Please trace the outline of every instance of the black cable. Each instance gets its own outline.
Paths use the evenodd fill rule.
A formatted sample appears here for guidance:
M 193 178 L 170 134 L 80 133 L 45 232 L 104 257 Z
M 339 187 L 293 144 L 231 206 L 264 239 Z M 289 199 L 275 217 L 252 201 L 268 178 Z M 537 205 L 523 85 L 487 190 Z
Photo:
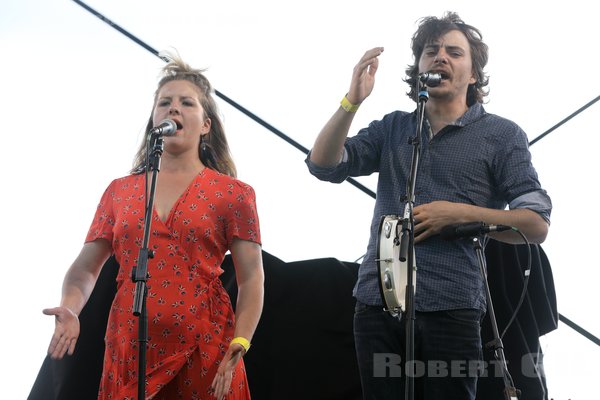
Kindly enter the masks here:
M 559 320 L 567 325 L 582 335 L 590 340 L 597 345 L 600 346 L 600 339 L 597 337 L 588 332 L 570 320 L 559 313 Z
M 553 131 L 574 117 L 592 105 L 600 99 L 600 95 L 594 99 L 589 102 L 576 111 L 571 114 L 555 125 L 528 143 L 530 146 L 534 144 Z
M 520 298 L 517 304 L 509 321 L 504 329 L 500 335 L 500 339 L 502 339 L 506 333 L 510 326 L 515 320 L 519 310 L 523 303 L 527 293 L 527 289 L 532 267 L 532 258 L 530 245 L 525 235 L 518 229 L 513 227 L 512 230 L 518 233 L 522 238 L 524 242 L 527 247 L 528 253 L 528 257 L 527 266 L 524 272 L 525 277 L 524 280 Z M 518 261 L 518 255 L 517 258 Z
M 288 136 L 251 112 L 215 89 L 215 94 L 241 112 L 289 143 L 301 151 L 305 154 L 309 154 L 309 150 Z M 365 193 L 373 198 L 377 197 L 374 192 L 351 177 L 347 177 L 346 181 L 358 188 Z
M 169 60 L 160 56 L 158 51 L 150 46 L 127 31 L 100 13 L 81 1 L 77 0 L 72 0 L 76 3 L 115 29 L 126 36 L 133 41 L 163 60 L 168 62 Z

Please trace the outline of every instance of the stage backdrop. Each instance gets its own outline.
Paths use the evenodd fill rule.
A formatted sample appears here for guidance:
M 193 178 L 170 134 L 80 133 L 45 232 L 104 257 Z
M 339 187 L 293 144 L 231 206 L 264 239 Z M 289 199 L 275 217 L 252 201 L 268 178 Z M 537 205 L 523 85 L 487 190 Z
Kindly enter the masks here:
M 340 261 L 330 258 L 285 262 L 263 251 L 265 274 L 265 301 L 263 313 L 250 350 L 245 359 L 251 393 L 254 400 L 321 400 L 357 400 L 362 397 L 355 355 L 352 328 L 354 301 L 351 292 L 357 277 L 358 264 Z M 116 289 L 114 280 L 118 266 L 112 257 L 104 267 L 89 301 L 81 314 L 81 335 L 74 355 L 58 361 L 45 358 L 29 396 L 28 400 L 95 400 L 102 366 L 103 339 L 109 308 Z M 557 327 L 558 315 L 550 265 L 542 249 L 532 244 L 533 262 L 527 298 L 503 340 L 507 362 L 516 387 L 523 392 L 521 398 L 529 400 L 547 400 L 545 376 L 543 372 L 539 337 Z M 486 247 L 490 287 L 499 328 L 503 330 L 511 316 L 520 296 L 524 278 L 523 273 L 527 260 L 527 247 L 506 245 L 492 240 Z M 480 378 L 478 400 L 504 400 L 502 379 L 489 376 Z M 220 277 L 234 304 L 238 295 L 231 256 L 226 256 L 223 265 L 225 273 Z M 484 347 L 493 337 L 490 322 L 486 316 L 482 329 Z M 485 358 L 490 361 L 493 357 L 491 350 L 484 350 Z

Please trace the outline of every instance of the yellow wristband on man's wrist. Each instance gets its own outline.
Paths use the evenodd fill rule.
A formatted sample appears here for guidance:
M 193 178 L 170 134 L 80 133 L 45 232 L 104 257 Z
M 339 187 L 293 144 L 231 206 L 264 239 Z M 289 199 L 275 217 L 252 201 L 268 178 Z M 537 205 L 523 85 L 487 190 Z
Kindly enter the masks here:
M 345 95 L 341 101 L 341 107 L 347 112 L 355 113 L 358 109 L 360 105 L 361 104 L 353 104 L 347 99 L 347 95 Z
M 235 343 L 239 344 L 244 348 L 245 352 L 248 352 L 249 348 L 250 348 L 251 344 L 246 338 L 242 337 L 235 337 L 230 343 L 230 345 Z

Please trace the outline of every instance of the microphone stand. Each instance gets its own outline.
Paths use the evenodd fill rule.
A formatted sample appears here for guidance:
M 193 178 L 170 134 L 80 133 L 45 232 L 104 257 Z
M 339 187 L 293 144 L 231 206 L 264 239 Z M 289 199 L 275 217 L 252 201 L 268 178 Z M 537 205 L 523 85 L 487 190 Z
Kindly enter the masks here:
M 425 104 L 429 98 L 426 86 L 422 84 L 419 79 L 418 84 L 421 89 L 418 93 L 417 112 L 417 125 L 415 137 L 409 139 L 409 143 L 413 146 L 410 176 L 407 185 L 406 203 L 402 221 L 402 233 L 400 241 L 399 257 L 400 261 L 407 263 L 407 280 L 405 296 L 406 308 L 406 352 L 405 375 L 405 400 L 414 400 L 414 377 L 416 372 L 414 369 L 414 326 L 415 316 L 413 275 L 415 262 L 414 257 L 414 218 L 413 211 L 415 186 L 419 160 L 422 129 L 424 118 Z M 407 371 L 410 365 L 411 371 Z
M 504 385 L 503 396 L 504 400 L 517 400 L 520 396 L 520 391 L 514 387 L 513 381 L 508 370 L 507 363 L 505 357 L 503 344 L 500 337 L 491 297 L 491 294 L 487 277 L 486 267 L 486 263 L 482 246 L 480 240 L 476 237 L 472 237 L 472 243 L 478 259 L 481 274 L 485 289 L 489 316 L 490 318 L 494 339 L 490 342 L 486 344 L 486 347 L 493 348 L 495 359 L 501 363 L 502 375 Z
M 154 257 L 154 252 L 148 249 L 149 235 L 151 226 L 154 197 L 156 188 L 157 174 L 160 169 L 160 158 L 163 152 L 163 139 L 161 135 L 152 135 L 148 140 L 154 139 L 145 174 L 152 170 L 151 186 L 149 193 L 146 184 L 146 190 L 148 198 L 146 204 L 144 224 L 143 242 L 139 252 L 138 263 L 132 270 L 132 280 L 136 285 L 133 306 L 133 315 L 138 317 L 138 351 L 139 355 L 138 360 L 138 400 L 145 400 L 146 345 L 148 341 L 148 325 L 146 303 L 147 294 L 148 260 Z

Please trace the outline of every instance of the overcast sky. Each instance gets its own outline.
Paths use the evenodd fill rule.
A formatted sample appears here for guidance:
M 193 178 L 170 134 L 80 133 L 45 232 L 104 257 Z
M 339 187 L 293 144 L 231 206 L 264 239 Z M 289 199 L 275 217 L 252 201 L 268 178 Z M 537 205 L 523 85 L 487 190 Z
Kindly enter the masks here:
M 418 18 L 454 10 L 468 23 L 480 28 L 490 48 L 490 95 L 486 110 L 516 121 L 532 140 L 600 94 L 597 14 L 591 2 L 582 0 L 534 2 L 514 1 L 437 1 L 420 2 L 336 0 L 275 1 L 91 0 L 86 3 L 157 50 L 175 48 L 192 66 L 208 68 L 207 75 L 216 89 L 308 148 L 347 90 L 354 65 L 368 48 L 384 46 L 374 92 L 355 117 L 352 132 L 395 109 L 412 110 L 415 105 L 405 96 L 404 69 L 411 61 L 409 43 Z M 42 315 L 41 309 L 59 304 L 62 278 L 81 246 L 101 194 L 112 179 L 128 173 L 150 111 L 158 74 L 164 62 L 70 0 L 4 0 L 0 5 L 0 47 L 3 57 L 0 77 L 3 149 L 0 159 L 3 195 L 0 199 L 5 221 L 1 234 L 4 276 L 0 283 L 0 294 L 5 313 L 0 337 L 5 348 L 0 373 L 6 398 L 25 399 L 40 368 L 53 327 L 52 319 Z M 374 200 L 348 183 L 337 185 L 320 182 L 310 176 L 303 162 L 305 155 L 223 101 L 219 102 L 240 178 L 253 186 L 257 194 L 264 250 L 286 261 L 331 257 L 353 262 L 365 252 Z M 597 163 L 599 104 L 595 104 L 530 148 L 542 184 L 553 198 L 554 208 L 549 238 L 542 246 L 552 265 L 557 292 L 559 312 L 599 336 L 598 302 L 599 262 L 595 255 L 598 200 Z M 559 329 L 542 338 L 550 396 L 556 400 L 589 399 L 596 395 L 598 347 L 561 323 Z M 358 180 L 375 190 L 375 176 Z

